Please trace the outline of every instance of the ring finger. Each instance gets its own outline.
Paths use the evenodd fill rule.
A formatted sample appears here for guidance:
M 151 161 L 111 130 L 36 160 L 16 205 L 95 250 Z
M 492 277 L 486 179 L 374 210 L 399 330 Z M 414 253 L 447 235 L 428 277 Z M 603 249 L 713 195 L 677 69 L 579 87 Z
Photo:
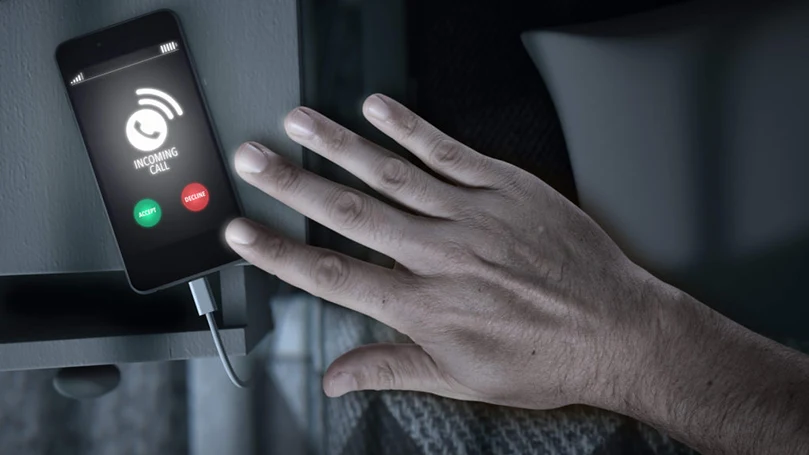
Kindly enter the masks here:
M 449 218 L 455 212 L 457 207 L 465 205 L 459 201 L 463 196 L 461 189 L 436 179 L 398 155 L 356 134 L 319 113 L 307 108 L 297 108 L 290 112 L 284 122 L 286 131 L 292 139 L 350 172 L 377 191 L 419 213 L 436 217 Z

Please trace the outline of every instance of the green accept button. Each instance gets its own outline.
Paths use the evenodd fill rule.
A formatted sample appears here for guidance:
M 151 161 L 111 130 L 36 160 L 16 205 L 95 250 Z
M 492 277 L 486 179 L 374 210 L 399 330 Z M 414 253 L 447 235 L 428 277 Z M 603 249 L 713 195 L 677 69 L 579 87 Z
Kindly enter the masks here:
M 134 206 L 134 217 L 136 222 L 141 226 L 145 228 L 151 228 L 158 224 L 161 218 L 162 214 L 161 208 L 157 202 L 151 199 L 142 199 Z

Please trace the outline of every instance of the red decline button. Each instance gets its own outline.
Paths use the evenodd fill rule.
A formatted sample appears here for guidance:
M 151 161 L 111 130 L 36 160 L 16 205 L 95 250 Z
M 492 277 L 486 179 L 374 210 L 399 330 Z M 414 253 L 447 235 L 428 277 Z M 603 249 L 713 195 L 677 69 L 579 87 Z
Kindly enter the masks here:
M 189 210 L 194 212 L 198 212 L 206 208 L 209 202 L 209 194 L 207 189 L 202 184 L 194 182 L 188 185 L 182 191 L 181 199 L 184 206 Z

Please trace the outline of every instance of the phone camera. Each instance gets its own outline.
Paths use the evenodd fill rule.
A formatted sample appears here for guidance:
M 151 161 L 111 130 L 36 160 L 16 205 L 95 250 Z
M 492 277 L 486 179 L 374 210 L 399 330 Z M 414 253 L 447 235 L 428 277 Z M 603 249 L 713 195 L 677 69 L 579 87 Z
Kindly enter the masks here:
M 102 47 L 102 43 L 101 42 L 97 42 L 96 45 L 97 49 L 98 48 Z

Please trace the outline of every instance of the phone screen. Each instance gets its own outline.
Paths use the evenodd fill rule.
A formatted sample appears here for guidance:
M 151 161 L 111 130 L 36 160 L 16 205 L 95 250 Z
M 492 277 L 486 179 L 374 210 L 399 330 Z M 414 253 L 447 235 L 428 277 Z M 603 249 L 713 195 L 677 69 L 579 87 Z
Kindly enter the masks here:
M 82 134 L 130 281 L 137 290 L 150 290 L 199 273 L 236 258 L 221 238 L 222 230 L 229 220 L 241 214 L 199 87 L 186 45 L 175 21 L 177 33 L 167 35 L 165 40 L 144 39 L 140 45 L 130 36 L 123 44 L 115 42 L 115 26 L 99 33 L 97 48 L 108 46 L 115 49 L 97 50 L 98 58 L 69 63 L 71 73 L 63 73 L 71 104 Z M 138 19 L 119 27 L 137 25 Z

